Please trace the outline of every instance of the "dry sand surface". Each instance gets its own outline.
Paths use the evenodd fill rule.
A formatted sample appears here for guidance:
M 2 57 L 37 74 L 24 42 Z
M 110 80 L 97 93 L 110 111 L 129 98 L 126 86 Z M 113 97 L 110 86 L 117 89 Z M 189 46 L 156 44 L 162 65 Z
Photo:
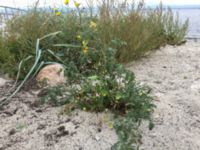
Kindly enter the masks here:
M 36 105 L 35 102 L 37 98 L 35 93 L 32 91 L 27 92 L 23 91 L 16 95 L 12 102 L 5 106 L 3 110 L 0 110 L 0 150 L 109 150 L 112 145 L 117 141 L 117 137 L 114 130 L 109 128 L 110 121 L 111 115 L 107 113 L 101 113 L 97 114 L 76 110 L 70 114 L 61 114 L 63 107 L 40 106 Z M 5 86 L 0 88 L 0 96 L 2 91 L 6 91 L 8 88 Z
M 153 90 L 153 94 L 155 98 L 155 103 L 157 106 L 154 115 L 155 128 L 151 131 L 142 128 L 143 132 L 143 148 L 146 150 L 200 150 L 200 41 L 196 42 L 192 41 L 188 41 L 187 43 L 181 46 L 176 47 L 168 46 L 156 52 L 139 62 L 133 63 L 129 65 L 129 69 L 134 72 L 138 80 L 150 86 Z
M 155 128 L 150 131 L 145 127 L 141 126 L 141 130 L 143 135 L 143 144 L 141 148 L 145 150 L 200 150 L 200 42 L 189 41 L 184 45 L 177 47 L 168 46 L 151 54 L 146 58 L 128 65 L 128 68 L 135 73 L 138 80 L 152 88 L 153 90 L 152 94 L 154 98 L 154 102 L 157 106 L 153 116 L 155 124 Z M 118 140 L 114 130 L 108 128 L 107 122 L 102 123 L 102 119 L 105 120 L 105 114 L 93 114 L 81 111 L 76 111 L 70 115 L 58 115 L 62 108 L 58 107 L 35 107 L 34 102 L 37 98 L 35 92 L 30 92 L 22 91 L 13 99 L 11 103 L 2 110 L 0 110 L 0 150 L 109 150 L 112 144 L 113 144 Z M 10 85 L 6 83 L 4 79 L 0 78 L 0 99 L 7 90 Z

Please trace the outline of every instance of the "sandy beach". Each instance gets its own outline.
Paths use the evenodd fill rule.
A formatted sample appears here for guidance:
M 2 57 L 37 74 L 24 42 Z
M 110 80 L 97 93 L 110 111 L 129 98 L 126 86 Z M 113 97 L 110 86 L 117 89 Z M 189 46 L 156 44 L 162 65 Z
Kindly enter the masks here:
M 200 150 L 200 58 L 200 41 L 195 42 L 193 41 L 188 41 L 187 43 L 181 46 L 176 47 L 168 46 L 154 53 L 141 61 L 134 63 L 129 65 L 129 69 L 133 71 L 136 75 L 137 79 L 146 84 L 152 88 L 156 106 L 154 117 L 155 128 L 151 131 L 146 130 L 146 128 L 142 128 L 143 134 L 143 145 L 142 147 L 146 150 Z
M 128 64 L 127 67 L 135 73 L 137 80 L 152 88 L 152 96 L 157 107 L 153 115 L 155 126 L 153 130 L 149 131 L 145 122 L 141 127 L 143 138 L 141 149 L 148 150 L 200 150 L 200 58 L 200 41 L 189 41 L 185 44 L 180 46 L 167 46 L 153 53 L 139 61 Z M 95 114 L 77 110 L 70 115 L 60 115 L 62 107 L 48 107 L 50 106 L 39 107 L 35 106 L 34 102 L 37 98 L 36 92 L 32 91 L 21 91 L 12 101 L 0 111 L 0 150 L 86 150 L 109 150 L 112 144 L 116 143 L 117 139 L 114 129 L 109 128 L 109 119 L 110 115 L 105 113 Z M 0 77 L 0 98 L 4 95 L 10 86 L 10 83 Z

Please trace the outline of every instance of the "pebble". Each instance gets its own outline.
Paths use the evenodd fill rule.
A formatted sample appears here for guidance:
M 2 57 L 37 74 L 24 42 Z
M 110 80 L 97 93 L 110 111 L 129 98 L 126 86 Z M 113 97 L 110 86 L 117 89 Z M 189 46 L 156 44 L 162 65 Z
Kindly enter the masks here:
M 100 137 L 96 135 L 95 138 L 96 141 L 99 141 L 100 139 Z
M 4 86 L 7 81 L 5 79 L 1 78 L 0 79 L 0 87 Z
M 15 129 L 11 129 L 9 132 L 9 135 L 13 135 L 17 132 L 16 131 Z

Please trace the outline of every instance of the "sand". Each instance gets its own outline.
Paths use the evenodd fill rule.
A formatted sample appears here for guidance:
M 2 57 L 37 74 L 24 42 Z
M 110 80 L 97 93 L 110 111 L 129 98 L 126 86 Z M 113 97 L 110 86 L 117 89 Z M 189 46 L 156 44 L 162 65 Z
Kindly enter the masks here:
M 195 42 L 193 41 L 188 41 L 187 43 L 181 46 L 176 47 L 168 46 L 154 53 L 140 61 L 129 64 L 129 69 L 134 72 L 138 80 L 149 86 L 153 89 L 153 94 L 155 102 L 157 108 L 154 113 L 154 117 L 155 128 L 151 131 L 145 129 L 147 128 L 140 128 L 143 132 L 143 145 L 142 147 L 146 150 L 200 150 L 200 41 Z
M 149 131 L 145 123 L 141 126 L 141 130 L 143 137 L 143 143 L 140 149 L 149 150 L 200 150 L 200 58 L 200 42 L 189 41 L 185 44 L 177 47 L 169 46 L 154 52 L 145 58 L 136 62 L 130 63 L 127 67 L 135 73 L 138 80 L 152 88 L 152 96 L 157 107 L 153 115 L 155 126 L 153 130 Z M 0 150 L 86 150 L 109 150 L 112 144 L 117 141 L 117 137 L 113 129 L 108 128 L 108 121 L 105 120 L 109 114 L 102 113 L 98 114 L 90 113 L 83 111 L 76 110 L 70 115 L 60 115 L 62 107 L 51 107 L 49 106 L 37 107 L 33 104 L 37 97 L 34 91 L 23 91 L 18 94 L 9 105 L 0 110 Z M 5 93 L 10 84 L 0 77 L 0 97 Z
M 112 116 L 108 113 L 99 113 L 97 114 L 84 111 L 76 110 L 68 114 L 61 114 L 63 111 L 63 107 L 55 107 L 44 105 L 40 107 L 35 105 L 36 98 L 35 91 L 29 92 L 24 91 L 17 94 L 10 104 L 6 106 L 3 110 L 0 110 L 0 150 L 95 150 L 109 150 L 112 145 L 117 141 L 117 136 L 113 128 L 109 128 L 110 121 Z M 0 88 L 2 92 L 4 89 Z

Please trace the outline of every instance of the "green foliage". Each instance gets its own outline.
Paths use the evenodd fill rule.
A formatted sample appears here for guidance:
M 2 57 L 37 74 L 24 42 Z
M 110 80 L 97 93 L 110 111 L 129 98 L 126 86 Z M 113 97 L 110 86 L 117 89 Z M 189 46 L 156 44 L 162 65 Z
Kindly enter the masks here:
M 56 17 L 53 12 L 46 12 L 39 9 L 33 9 L 27 12 L 27 13 L 15 16 L 14 18 L 7 22 L 4 35 L 2 39 L 2 44 L 0 48 L 0 59 L 1 63 L 0 67 L 4 72 L 8 73 L 13 77 L 19 69 L 15 66 L 23 59 L 31 55 L 35 55 L 35 45 L 37 38 L 42 37 L 48 34 L 53 32 L 62 31 L 62 34 L 61 34 L 55 38 L 50 38 L 46 39 L 41 43 L 40 48 L 47 49 L 51 49 L 53 45 L 48 43 L 71 43 L 75 44 L 78 43 L 76 37 L 76 33 L 79 28 L 79 25 L 77 21 L 77 16 L 73 12 L 67 15 L 60 17 Z M 32 64 L 34 60 L 30 60 L 25 66 L 23 66 L 21 74 L 24 76 Z M 53 61 L 56 59 L 51 56 L 43 55 L 43 60 L 48 60 Z M 59 48 L 54 48 L 54 52 L 59 51 Z
M 135 81 L 135 77 L 133 73 L 125 69 L 123 65 L 117 63 L 115 56 L 117 50 L 112 48 L 100 49 L 96 49 L 94 48 L 85 55 L 82 55 L 81 68 L 79 65 L 75 65 L 75 63 L 66 63 L 62 64 L 66 67 L 67 74 L 66 74 L 70 81 L 67 86 L 65 86 L 69 88 L 58 87 L 54 87 L 50 88 L 45 97 L 42 97 L 43 102 L 47 102 L 55 105 L 66 104 L 67 108 L 72 106 L 79 109 L 96 112 L 101 112 L 107 109 L 116 114 L 114 127 L 116 131 L 119 136 L 119 141 L 114 145 L 112 149 L 120 150 L 127 149 L 135 149 L 139 147 L 141 136 L 138 131 L 138 128 L 142 120 L 149 120 L 151 126 L 151 114 L 155 106 L 152 104 L 152 99 L 149 95 L 150 89 L 146 87 L 140 85 Z M 113 40 L 113 44 L 117 44 L 119 46 L 125 44 L 117 39 L 117 41 Z M 73 71 L 68 74 L 70 68 L 73 68 Z M 65 44 L 59 46 L 70 46 Z M 64 59 L 63 56 L 59 58 Z M 83 67 L 85 71 L 82 70 L 82 66 Z M 76 78 L 72 77 L 75 76 Z
M 151 115 L 155 106 L 153 104 L 150 95 L 150 89 L 141 85 L 136 82 L 134 74 L 126 69 L 127 68 L 117 62 L 128 62 L 146 55 L 146 53 L 166 44 L 181 44 L 184 40 L 188 22 L 181 24 L 178 18 L 173 15 L 170 10 L 164 12 L 161 6 L 154 10 L 147 9 L 142 1 L 136 8 L 134 5 L 130 6 L 126 1 L 117 4 L 112 0 L 107 0 L 100 4 L 97 15 L 92 14 L 92 8 L 89 14 L 79 9 L 70 11 L 59 16 L 51 12 L 41 11 L 36 8 L 24 14 L 17 16 L 8 22 L 5 30 L 5 34 L 0 39 L 0 68 L 5 72 L 13 76 L 19 70 L 21 79 L 24 79 L 13 94 L 9 98 L 16 94 L 27 80 L 35 75 L 42 65 L 54 62 L 62 64 L 65 69 L 65 74 L 68 79 L 67 85 L 62 86 L 47 88 L 42 99 L 42 103 L 49 103 L 55 106 L 66 104 L 83 110 L 99 112 L 108 109 L 116 115 L 115 120 L 114 127 L 119 137 L 119 141 L 111 148 L 114 150 L 135 150 L 139 148 L 141 137 L 138 128 L 142 120 L 149 120 L 149 128 L 154 127 L 151 119 Z M 16 66 L 19 61 L 21 65 Z M 39 39 L 37 37 L 44 37 Z M 53 32 L 57 33 L 49 34 Z
M 18 15 L 6 23 L 5 33 L 0 37 L 0 67 L 3 72 L 9 74 L 12 78 L 17 72 L 18 68 L 14 66 L 29 55 L 35 55 L 35 43 L 37 38 L 56 31 L 63 31 L 60 35 L 55 38 L 49 38 L 43 41 L 40 48 L 49 49 L 53 49 L 55 53 L 66 56 L 66 61 L 75 63 L 76 66 L 80 64 L 80 52 L 75 48 L 68 48 L 52 47 L 51 43 L 61 44 L 66 43 L 76 45 L 82 45 L 82 41 L 84 40 L 88 42 L 88 46 L 97 48 L 103 45 L 105 47 L 112 47 L 112 39 L 123 41 L 123 46 L 115 45 L 118 50 L 116 56 L 118 62 L 127 62 L 144 57 L 147 53 L 167 44 L 179 45 L 185 41 L 185 37 L 188 25 L 188 21 L 181 23 L 178 17 L 173 14 L 171 10 L 163 10 L 162 5 L 155 9 L 148 9 L 142 1 L 138 5 L 134 4 L 128 4 L 125 0 L 117 3 L 112 0 L 106 0 L 99 4 L 95 14 L 91 6 L 89 9 L 89 13 L 83 10 L 79 9 L 78 14 L 76 10 L 68 10 L 67 13 L 62 12 L 61 16 L 56 16 L 53 9 L 49 11 L 34 8 L 26 13 Z M 34 60 L 31 60 L 23 66 L 21 74 L 25 75 Z M 43 60 L 55 61 L 55 57 L 51 56 L 43 55 Z M 90 21 L 93 21 L 98 25 L 94 31 L 90 26 Z M 77 38 L 78 35 L 81 38 Z
M 118 135 L 119 139 L 119 141 L 112 146 L 112 150 L 138 150 L 141 142 L 141 136 L 139 132 L 138 131 L 139 124 L 134 120 L 136 118 L 123 117 L 119 117 L 115 122 L 114 127 Z
M 56 87 L 47 88 L 42 90 L 39 95 L 41 97 L 40 102 L 40 104 L 44 104 L 47 103 L 53 106 L 60 106 L 66 104 L 68 102 L 67 100 L 69 93 L 65 91 L 67 91 L 64 86 L 54 86 Z
M 119 62 L 126 63 L 136 59 L 138 59 L 146 55 L 147 53 L 157 49 L 167 44 L 178 45 L 185 41 L 185 36 L 187 32 L 188 25 L 188 21 L 182 24 L 179 20 L 178 16 L 174 16 L 174 15 L 170 9 L 166 10 L 163 9 L 162 4 L 155 9 L 151 9 L 146 7 L 142 1 L 137 5 L 131 5 L 126 1 L 121 2 L 116 4 L 111 0 L 109 4 L 106 0 L 101 6 L 100 11 L 99 27 L 100 33 L 100 37 L 103 41 L 105 43 L 109 45 L 109 42 L 113 39 L 119 39 L 125 42 L 127 44 L 122 47 L 118 47 L 118 51 L 116 56 Z
M 116 114 L 114 127 L 119 137 L 119 141 L 111 148 L 114 150 L 122 150 L 127 149 L 134 150 L 138 148 L 140 144 L 141 136 L 138 131 L 138 128 L 142 120 L 145 119 L 150 121 L 150 125 L 152 125 L 151 120 L 151 114 L 153 111 L 154 106 L 149 95 L 150 89 L 146 87 L 138 85 L 135 80 L 135 77 L 133 73 L 125 69 L 122 65 L 118 64 L 113 56 L 115 55 L 110 53 L 114 52 L 113 48 L 107 50 L 106 58 L 104 58 L 105 62 L 101 64 L 101 66 L 95 75 L 87 77 L 82 80 L 81 84 L 73 87 L 71 101 L 74 102 L 77 107 L 83 110 L 99 112 L 103 111 L 106 109 L 112 110 L 111 111 Z

